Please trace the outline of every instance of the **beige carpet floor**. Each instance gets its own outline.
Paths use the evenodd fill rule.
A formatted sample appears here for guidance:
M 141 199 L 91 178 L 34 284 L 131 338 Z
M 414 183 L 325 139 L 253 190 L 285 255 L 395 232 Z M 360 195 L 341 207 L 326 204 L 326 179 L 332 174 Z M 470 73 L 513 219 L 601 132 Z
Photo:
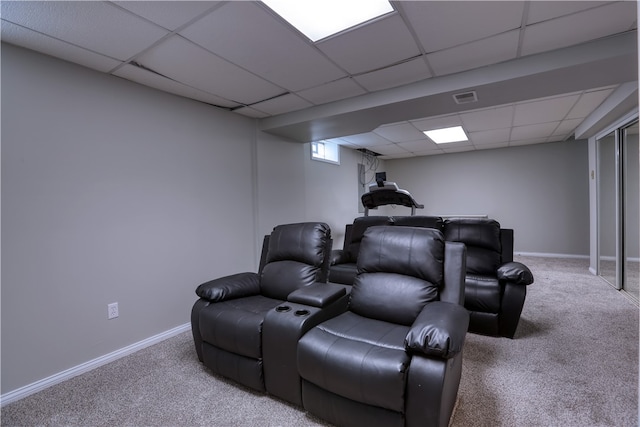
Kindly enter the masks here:
M 532 269 L 536 281 L 530 287 L 519 327 L 514 340 L 468 334 L 464 351 L 463 373 L 457 409 L 450 424 L 455 427 L 547 426 L 638 426 L 638 307 L 599 278 L 590 275 L 586 260 L 516 257 Z M 212 374 L 197 361 L 190 333 L 184 333 L 175 337 L 6 406 L 1 409 L 1 426 L 327 426 L 322 421 L 308 415 L 303 410 L 263 394 L 253 392 Z

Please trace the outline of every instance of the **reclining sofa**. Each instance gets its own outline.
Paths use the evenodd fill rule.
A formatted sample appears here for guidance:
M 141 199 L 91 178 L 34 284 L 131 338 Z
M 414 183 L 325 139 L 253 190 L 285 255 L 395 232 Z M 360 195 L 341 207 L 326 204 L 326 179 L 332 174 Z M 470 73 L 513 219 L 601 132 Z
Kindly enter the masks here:
M 520 318 L 526 295 L 526 286 L 533 283 L 533 276 L 527 267 L 520 263 L 513 262 L 513 244 L 514 234 L 512 229 L 503 229 L 496 220 L 483 218 L 453 218 L 445 220 L 435 216 L 372 216 L 356 218 L 353 223 L 346 226 L 343 248 L 332 250 L 329 277 L 330 282 L 353 285 L 357 272 L 357 263 L 362 237 L 369 227 L 380 225 L 407 226 L 432 228 L 443 232 L 445 240 L 464 243 L 467 247 L 467 273 L 464 304 L 471 314 L 469 331 L 480 334 L 513 338 Z
M 325 223 L 279 225 L 265 240 L 259 273 L 241 273 L 209 281 L 197 287 L 198 299 L 193 307 L 191 318 L 194 341 L 199 360 L 213 372 L 256 390 L 262 391 L 302 407 L 309 412 L 338 426 L 447 426 L 454 407 L 462 370 L 462 352 L 469 319 L 468 312 L 461 306 L 464 294 L 465 246 L 459 243 L 445 242 L 441 231 L 423 228 L 378 226 L 369 228 L 363 237 L 358 261 L 359 273 L 353 286 L 326 283 L 330 233 Z
M 300 380 L 296 365 L 297 341 L 304 332 L 324 320 L 346 310 L 348 296 L 344 286 L 326 284 L 331 241 L 330 227 L 323 223 L 300 223 L 277 226 L 264 240 L 259 273 L 245 272 L 212 280 L 197 286 L 196 293 L 199 297 L 192 309 L 191 322 L 193 337 L 198 358 L 210 371 L 258 391 L 265 391 L 296 404 L 301 405 Z

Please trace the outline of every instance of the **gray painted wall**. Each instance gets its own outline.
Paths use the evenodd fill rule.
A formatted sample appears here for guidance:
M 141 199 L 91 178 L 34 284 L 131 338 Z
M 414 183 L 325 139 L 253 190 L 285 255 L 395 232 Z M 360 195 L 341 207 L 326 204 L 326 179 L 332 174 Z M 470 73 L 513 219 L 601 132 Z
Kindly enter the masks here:
M 341 247 L 345 225 L 358 215 L 358 166 L 362 161 L 360 153 L 342 147 L 340 166 L 310 160 L 309 144 L 295 143 L 257 131 L 255 121 L 18 48 L 2 45 L 2 395 L 24 386 L 188 322 L 196 285 L 211 278 L 242 271 L 255 271 L 262 236 L 279 223 L 323 220 L 332 227 L 335 247 Z M 516 251 L 577 254 L 588 254 L 587 149 L 581 141 L 381 162 L 377 170 L 387 170 L 388 178 L 413 193 L 428 214 L 487 213 L 516 230 Z M 108 302 L 120 303 L 120 318 L 106 320 Z M 407 214 L 408 209 L 389 209 L 388 215 Z
M 425 205 L 425 209 L 416 211 L 419 215 L 438 215 L 485 214 L 499 221 L 503 227 L 515 229 L 515 250 L 519 252 L 588 256 L 589 252 L 589 205 L 587 141 L 571 141 L 567 142 L 533 145 L 386 161 L 387 178 L 412 193 L 417 202 Z M 384 214 L 407 214 L 408 209 L 399 207 L 394 210 L 380 209 Z
M 340 166 L 311 160 L 309 144 L 295 143 L 257 131 L 255 121 L 199 103 L 160 92 L 29 51 L 2 44 L 2 395 L 188 322 L 197 284 L 226 274 L 256 270 L 262 238 L 277 224 L 305 221 L 326 221 L 332 228 L 336 248 L 342 246 L 345 225 L 358 215 L 357 165 L 361 154 L 342 148 Z M 120 318 L 107 321 L 107 303 L 119 302 Z
M 225 274 L 255 269 L 255 258 L 247 255 L 255 246 L 252 151 L 255 143 L 255 122 L 209 106 L 160 92 L 58 60 L 3 44 L 2 49 L 2 389 L 3 394 L 188 322 L 197 283 Z M 107 321 L 107 303 L 119 302 L 120 318 Z
M 362 163 L 361 153 L 344 147 L 340 147 L 340 165 L 310 159 L 311 157 L 310 144 L 302 144 L 264 133 L 259 132 L 257 148 L 258 156 L 257 170 L 258 192 L 258 232 L 260 236 L 269 233 L 275 225 L 300 221 L 325 221 L 331 228 L 335 248 L 342 248 L 345 224 L 352 222 L 354 218 L 363 215 L 357 212 L 360 202 L 358 194 L 358 163 Z M 381 170 L 385 164 L 381 161 L 377 169 Z M 373 176 L 375 172 L 369 172 L 368 177 Z

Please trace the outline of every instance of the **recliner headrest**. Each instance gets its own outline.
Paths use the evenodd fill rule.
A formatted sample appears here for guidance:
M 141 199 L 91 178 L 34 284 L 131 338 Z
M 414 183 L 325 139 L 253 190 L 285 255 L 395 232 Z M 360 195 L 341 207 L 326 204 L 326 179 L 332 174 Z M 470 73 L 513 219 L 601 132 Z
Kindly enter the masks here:
M 448 241 L 460 242 L 464 243 L 468 246 L 475 246 L 499 252 L 501 251 L 500 229 L 500 225 L 496 220 L 484 218 L 453 218 L 445 221 L 444 232 L 445 239 Z
M 444 247 L 444 237 L 440 231 L 430 228 L 387 226 L 374 226 L 367 230 L 363 238 L 357 263 L 358 272 L 387 272 L 403 274 L 426 280 L 440 287 L 443 279 Z
M 429 228 L 386 226 L 376 226 L 368 229 L 364 236 L 357 264 L 358 271 L 350 297 L 350 310 L 358 315 L 398 324 L 409 325 L 413 323 L 425 304 L 439 299 L 439 292 L 444 282 L 444 268 L 445 244 L 441 231 Z
M 467 274 L 478 274 L 482 275 L 491 274 L 495 274 L 496 270 L 502 262 L 502 248 L 500 224 L 496 221 L 492 219 L 480 218 L 456 218 L 445 221 L 444 232 L 445 239 L 448 241 L 465 243 L 467 254 L 466 264 Z
M 277 261 L 296 261 L 311 265 L 316 267 L 320 267 L 328 256 L 331 248 L 328 246 L 328 242 L 331 238 L 331 231 L 329 226 L 325 223 L 308 222 L 310 223 L 301 223 L 280 225 L 276 226 L 270 236 L 266 262 L 269 263 Z

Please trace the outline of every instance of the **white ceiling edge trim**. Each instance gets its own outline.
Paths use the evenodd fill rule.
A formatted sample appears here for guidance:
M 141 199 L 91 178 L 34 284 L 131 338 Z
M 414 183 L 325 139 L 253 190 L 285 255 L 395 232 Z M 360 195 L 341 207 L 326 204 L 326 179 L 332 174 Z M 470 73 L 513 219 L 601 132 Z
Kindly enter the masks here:
M 636 30 L 569 47 L 532 55 L 480 68 L 454 74 L 431 78 L 399 87 L 387 89 L 296 111 L 266 118 L 260 119 L 260 130 L 267 130 L 299 123 L 319 118 L 352 112 L 458 90 L 462 88 L 479 86 L 554 70 L 606 59 L 637 52 L 637 33 Z
M 638 81 L 633 82 L 628 82 L 621 85 L 599 106 L 575 129 L 575 139 L 586 139 L 592 137 L 601 131 L 623 115 L 638 107 Z

